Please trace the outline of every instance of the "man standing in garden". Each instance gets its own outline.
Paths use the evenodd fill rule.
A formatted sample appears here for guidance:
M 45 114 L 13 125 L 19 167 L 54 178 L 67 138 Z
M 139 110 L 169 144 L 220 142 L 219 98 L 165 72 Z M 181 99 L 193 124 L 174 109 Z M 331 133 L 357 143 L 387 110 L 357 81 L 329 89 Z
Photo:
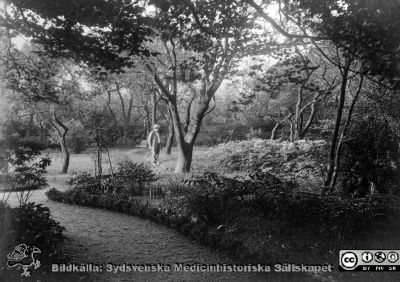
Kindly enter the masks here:
M 147 141 L 148 141 L 149 147 L 151 151 L 152 157 L 152 162 L 155 164 L 157 164 L 157 159 L 158 159 L 161 147 L 161 141 L 159 133 L 159 129 L 161 127 L 157 124 L 154 124 L 153 127 L 152 131 L 149 133 Z

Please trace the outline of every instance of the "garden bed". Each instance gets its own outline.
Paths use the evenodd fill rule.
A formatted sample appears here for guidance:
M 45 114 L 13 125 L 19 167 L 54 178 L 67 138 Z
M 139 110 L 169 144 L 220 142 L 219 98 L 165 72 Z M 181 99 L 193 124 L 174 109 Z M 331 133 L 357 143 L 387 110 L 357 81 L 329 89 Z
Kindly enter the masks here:
M 92 194 L 82 189 L 73 189 L 63 192 L 52 189 L 46 194 L 50 200 L 71 204 L 104 209 L 123 213 L 151 220 L 172 228 L 204 244 L 224 251 L 244 260 L 268 263 L 272 261 L 297 261 L 315 263 L 336 262 L 338 249 L 366 246 L 397 248 L 399 242 L 397 232 L 400 226 L 398 219 L 400 212 L 398 199 L 382 196 L 358 199 L 345 198 L 335 195 L 322 195 L 297 191 L 295 184 L 281 181 L 271 175 L 265 174 L 257 176 L 253 175 L 252 180 L 244 180 L 232 179 L 213 174 L 208 174 L 187 180 L 185 185 L 177 184 L 177 189 L 169 191 L 157 207 L 136 199 L 123 199 L 107 194 Z M 380 238 L 379 244 L 375 241 Z M 373 233 L 376 237 L 370 237 Z

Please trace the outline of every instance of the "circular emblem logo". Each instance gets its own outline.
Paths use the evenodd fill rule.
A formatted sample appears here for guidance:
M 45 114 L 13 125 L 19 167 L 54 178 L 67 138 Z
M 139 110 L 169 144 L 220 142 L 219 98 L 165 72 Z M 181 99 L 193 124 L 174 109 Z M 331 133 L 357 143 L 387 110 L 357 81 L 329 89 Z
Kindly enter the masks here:
M 376 252 L 375 255 L 375 261 L 379 263 L 381 263 L 385 261 L 386 257 L 385 253 L 383 252 Z
M 363 254 L 362 252 L 362 260 L 364 263 L 368 263 L 372 261 L 373 260 L 373 256 L 372 253 L 368 252 L 364 252 Z
M 387 258 L 389 262 L 393 263 L 397 262 L 399 258 L 399 254 L 395 252 L 389 252 L 387 256 Z
M 355 253 L 351 252 L 347 252 L 343 254 L 342 253 L 341 260 L 341 264 L 344 268 L 348 269 L 352 269 L 353 268 L 357 265 L 358 261 L 357 256 Z

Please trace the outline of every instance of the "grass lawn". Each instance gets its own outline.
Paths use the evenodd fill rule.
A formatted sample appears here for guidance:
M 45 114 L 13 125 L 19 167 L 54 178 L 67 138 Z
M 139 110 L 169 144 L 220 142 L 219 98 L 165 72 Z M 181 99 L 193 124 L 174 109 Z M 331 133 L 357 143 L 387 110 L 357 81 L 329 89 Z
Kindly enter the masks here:
M 151 158 L 150 150 L 145 148 L 133 148 L 131 149 L 110 149 L 111 166 L 108 156 L 105 152 L 103 155 L 102 161 L 103 167 L 103 173 L 107 174 L 111 173 L 111 168 L 112 167 L 115 172 L 118 163 L 126 157 L 136 163 L 147 163 L 151 166 L 150 156 Z M 94 153 L 85 153 L 76 154 L 74 153 L 71 154 L 68 175 L 75 171 L 87 172 L 93 174 L 95 170 L 94 165 Z M 154 169 L 160 174 L 172 175 L 177 161 L 177 148 L 173 148 L 171 155 L 167 155 L 165 152 L 165 148 L 163 148 L 159 157 L 160 166 L 154 166 Z M 60 175 L 62 165 L 63 157 L 62 153 L 47 152 L 42 156 L 51 158 L 52 163 L 48 169 L 49 175 L 51 177 Z M 210 148 L 206 147 L 195 147 L 194 150 L 192 167 L 194 172 L 196 172 L 197 163 L 196 162 L 197 157 Z
M 94 154 L 88 152 L 77 154 L 71 153 L 68 173 L 64 174 L 60 173 L 62 166 L 62 153 L 48 152 L 44 152 L 41 157 L 48 157 L 53 161 L 48 169 L 46 176 L 49 186 L 34 191 L 30 200 L 37 202 L 44 202 L 47 198 L 44 193 L 50 188 L 55 188 L 61 191 L 69 190 L 69 186 L 66 182 L 70 179 L 73 172 L 86 172 L 94 174 L 94 163 L 93 158 Z M 111 164 L 115 172 L 118 162 L 126 158 L 131 160 L 136 163 L 149 163 L 159 178 L 157 184 L 166 185 L 187 176 L 178 175 L 173 172 L 177 159 L 177 149 L 173 148 L 171 155 L 165 155 L 165 148 L 162 150 L 159 158 L 160 166 L 153 166 L 150 161 L 150 151 L 145 148 L 133 148 L 131 149 L 109 149 L 110 154 Z M 103 154 L 103 173 L 107 174 L 111 173 L 110 164 L 107 154 Z M 206 147 L 196 147 L 194 153 L 194 161 L 193 166 L 195 172 L 196 162 L 196 156 L 209 149 Z M 16 193 L 12 193 L 9 201 L 13 206 L 17 205 L 18 201 L 16 197 Z M 138 197 L 138 199 L 149 201 L 150 204 L 157 204 L 160 199 L 153 199 Z M 3 196 L 8 196 L 8 193 L 0 193 L 0 200 Z

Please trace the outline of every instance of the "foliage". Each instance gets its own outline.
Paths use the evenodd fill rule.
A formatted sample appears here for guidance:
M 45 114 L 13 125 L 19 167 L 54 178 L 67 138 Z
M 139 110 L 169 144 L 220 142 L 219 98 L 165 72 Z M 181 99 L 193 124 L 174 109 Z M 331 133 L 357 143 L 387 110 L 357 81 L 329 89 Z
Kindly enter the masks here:
M 5 265 L 6 253 L 7 248 L 8 248 L 10 243 L 14 243 L 13 242 L 9 242 L 9 238 L 11 237 L 12 220 L 11 212 L 12 212 L 11 208 L 3 201 L 0 201 L 0 230 L 2 231 L 0 234 L 0 264 L 1 266 Z
M 114 71 L 118 71 L 125 66 L 132 66 L 132 55 L 142 54 L 146 56 L 151 55 L 142 45 L 150 31 L 146 24 L 147 19 L 143 15 L 143 6 L 139 3 L 134 3 L 127 5 L 122 1 L 106 1 L 102 0 L 74 3 L 61 1 L 11 1 L 7 3 L 17 6 L 16 13 L 9 14 L 7 18 L 1 17 L 5 20 L 10 21 L 14 29 L 28 37 L 33 37 L 34 42 L 44 46 L 45 52 L 55 56 L 61 56 L 85 62 L 93 66 L 100 66 L 99 72 L 104 68 Z M 83 26 L 91 27 L 91 32 L 87 33 Z M 126 52 L 126 56 L 120 56 L 120 52 Z M 33 17 L 32 13 L 38 16 Z
M 199 166 L 196 168 L 200 171 L 211 171 L 233 173 L 250 173 L 258 169 L 271 173 L 285 180 L 296 180 L 304 189 L 310 189 L 321 186 L 325 170 L 324 159 L 327 145 L 325 141 L 321 140 L 301 140 L 291 143 L 287 141 L 272 140 L 254 140 L 248 141 L 230 142 L 211 148 L 200 156 Z
M 200 132 L 195 144 L 198 146 L 215 146 L 221 143 L 232 141 L 245 140 L 247 135 L 249 134 L 249 126 L 238 123 L 224 123 L 220 124 L 210 124 L 207 126 Z
M 117 171 L 118 176 L 129 181 L 137 183 L 152 182 L 156 180 L 156 177 L 153 171 L 146 165 L 142 163 L 140 164 L 135 163 L 128 159 L 125 159 L 118 163 L 118 173 Z
M 334 195 L 322 195 L 297 191 L 296 187 L 293 183 L 281 181 L 268 173 L 257 172 L 244 179 L 222 177 L 214 173 L 208 173 L 186 180 L 186 184 L 190 184 L 190 188 L 178 195 L 172 195 L 162 202 L 161 208 L 170 213 L 174 213 L 180 216 L 193 218 L 205 222 L 209 225 L 226 224 L 235 219 L 239 214 L 251 217 L 261 214 L 264 219 L 278 221 L 284 225 L 315 229 L 316 232 L 327 234 L 338 232 L 340 236 L 353 236 L 366 226 L 377 224 L 385 218 L 387 204 L 394 204 L 389 198 L 359 199 L 344 199 Z
M 6 172 L 9 176 L 10 184 L 13 188 L 35 188 L 47 185 L 47 181 L 43 175 L 47 172 L 46 168 L 50 165 L 51 161 L 49 158 L 39 158 L 42 149 L 44 149 L 43 144 L 34 139 L 20 138 L 17 136 L 7 136 L 9 137 L 1 141 L 1 146 L 6 149 L 2 151 L 2 162 L 12 167 L 7 167 Z
M 0 234 L 0 251 L 1 259 L 6 258 L 6 251 L 17 245 L 23 243 L 32 246 L 38 247 L 42 252 L 42 256 L 43 260 L 46 260 L 54 255 L 60 245 L 64 240 L 63 231 L 66 229 L 51 217 L 49 209 L 39 204 L 29 203 L 15 208 L 11 208 L 0 201 L 0 227 L 2 231 Z
M 146 183 L 154 182 L 157 178 L 153 171 L 147 166 L 143 164 L 136 164 L 129 160 L 124 160 L 119 163 L 117 172 L 112 175 L 100 176 L 94 177 L 87 173 L 83 172 L 80 173 L 74 172 L 72 177 L 69 182 L 72 186 L 72 190 L 81 191 L 91 194 L 102 195 L 112 195 L 118 198 L 124 199 L 128 199 L 133 196 L 142 195 L 146 192 Z
M 57 248 L 57 245 L 64 241 L 63 231 L 66 229 L 57 222 L 51 218 L 50 212 L 49 208 L 45 207 L 40 204 L 29 203 L 15 209 L 14 235 L 16 239 L 17 243 L 24 243 L 37 246 L 44 253 L 51 256 Z
M 92 194 L 99 194 L 103 192 L 102 186 L 99 178 L 91 176 L 89 173 L 83 172 L 74 172 L 73 171 L 71 179 L 67 182 L 72 186 L 73 189 L 80 189 Z
M 207 222 L 209 224 L 216 224 L 222 222 L 224 217 L 229 210 L 229 206 L 232 204 L 231 199 L 239 200 L 239 201 L 248 199 L 248 196 L 253 197 L 263 197 L 264 194 L 273 191 L 280 191 L 292 190 L 297 186 L 293 183 L 285 183 L 268 173 L 263 173 L 258 171 L 250 174 L 244 179 L 230 178 L 219 175 L 215 173 L 205 173 L 185 180 L 184 182 L 187 186 L 191 187 L 178 196 L 176 203 L 170 197 L 174 198 L 176 195 L 169 194 L 162 203 L 161 208 L 168 212 L 172 212 L 182 216 L 193 218 L 196 220 Z M 169 204 L 173 204 L 172 208 Z
M 330 40 L 335 44 L 354 56 L 364 62 L 366 71 L 372 75 L 381 75 L 388 77 L 389 81 L 400 74 L 399 69 L 399 61 L 400 57 L 396 51 L 400 44 L 400 37 L 396 31 L 399 24 L 399 20 L 400 6 L 398 1 L 386 0 L 372 0 L 368 1 L 360 0 L 346 0 L 342 1 L 330 0 L 321 2 L 317 0 L 306 1 L 296 0 L 294 1 L 285 1 L 284 12 L 298 19 L 302 28 L 309 28 L 318 35 L 326 38 Z
M 214 228 L 210 229 L 205 223 L 193 221 L 191 218 L 177 217 L 173 214 L 167 214 L 158 208 L 150 206 L 148 203 L 144 204 L 139 200 L 127 200 L 121 199 L 108 195 L 92 195 L 80 190 L 70 190 L 65 192 L 61 192 L 53 188 L 46 193 L 50 200 L 58 201 L 66 203 L 86 206 L 104 209 L 123 213 L 136 216 L 154 221 L 176 229 L 183 234 L 212 247 L 224 250 L 233 254 L 242 256 L 247 255 L 250 259 L 250 254 L 244 249 L 240 240 L 234 239 L 228 234 L 220 232 Z
M 84 151 L 90 146 L 91 142 L 93 142 L 88 135 L 87 129 L 83 127 L 82 123 L 73 119 L 67 123 L 67 125 L 69 129 L 68 135 L 66 137 L 66 142 L 68 147 L 71 148 L 72 152 L 76 153 L 80 153 Z M 58 135 L 56 138 L 59 139 Z
M 112 120 L 110 113 L 104 110 L 95 110 L 85 114 L 83 121 L 84 128 L 87 132 L 93 143 L 101 150 L 101 148 L 105 148 L 109 147 L 115 143 L 119 136 L 119 133 Z
M 72 134 L 69 139 L 68 142 L 70 147 L 73 152 L 78 154 L 86 150 L 88 145 L 87 144 L 87 139 L 84 137 L 78 134 Z
M 319 252 L 317 257 L 321 258 L 321 254 L 335 253 L 344 246 L 354 246 L 359 239 L 365 240 L 375 230 L 382 234 L 396 230 L 398 226 L 399 206 L 397 199 L 386 197 L 378 197 L 358 199 L 341 198 L 340 196 L 297 192 L 293 183 L 283 182 L 269 174 L 259 173 L 244 179 L 224 177 L 213 173 L 207 173 L 184 181 L 185 187 L 178 185 L 179 189 L 171 190 L 157 207 L 134 200 L 120 199 L 111 195 L 94 195 L 81 190 L 71 190 L 62 192 L 52 189 L 46 194 L 50 199 L 67 203 L 101 208 L 137 216 L 155 221 L 177 229 L 184 234 L 201 242 L 250 259 L 271 259 L 271 255 L 281 258 L 289 259 L 285 254 L 294 255 L 299 249 L 304 256 L 304 249 L 307 254 L 315 252 L 316 245 Z
M 368 189 L 374 186 L 377 191 L 383 193 L 394 192 L 398 192 L 393 189 L 398 188 L 400 163 L 399 138 L 387 121 L 379 117 L 368 115 L 353 124 L 348 138 L 344 140 L 342 161 L 341 166 L 341 175 L 339 180 L 346 193 L 355 193 L 362 196 L 369 192 L 375 192 Z

